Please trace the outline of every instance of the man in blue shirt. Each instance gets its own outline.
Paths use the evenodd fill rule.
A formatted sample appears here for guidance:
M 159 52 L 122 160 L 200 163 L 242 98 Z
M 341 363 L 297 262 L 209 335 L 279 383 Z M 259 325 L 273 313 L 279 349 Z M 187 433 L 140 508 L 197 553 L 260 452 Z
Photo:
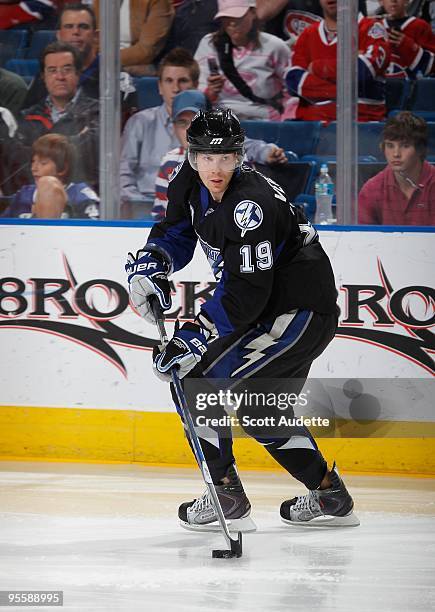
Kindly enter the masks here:
M 49 95 L 37 104 L 21 112 L 18 124 L 18 129 L 13 140 L 10 144 L 10 158 L 16 167 L 20 168 L 17 188 L 29 182 L 30 177 L 27 171 L 27 164 L 31 159 L 31 147 L 37 138 L 48 133 L 65 134 L 77 148 L 78 158 L 74 175 L 75 180 L 85 181 L 95 187 L 98 183 L 99 117 L 99 105 L 97 101 L 85 95 L 79 85 L 81 63 L 79 54 L 75 47 L 63 42 L 53 42 L 46 47 L 41 57 L 41 72 Z

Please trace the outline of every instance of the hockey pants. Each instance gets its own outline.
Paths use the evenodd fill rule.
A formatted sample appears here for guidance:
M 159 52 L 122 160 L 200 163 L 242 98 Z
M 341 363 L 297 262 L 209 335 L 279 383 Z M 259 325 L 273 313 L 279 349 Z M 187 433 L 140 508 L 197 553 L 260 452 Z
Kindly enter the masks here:
M 321 314 L 304 310 L 298 310 L 278 316 L 272 323 L 261 323 L 212 342 L 202 361 L 183 380 L 187 401 L 195 423 L 202 423 L 196 427 L 213 481 L 217 484 L 235 460 L 232 448 L 232 433 L 228 413 L 222 404 L 198 408 L 195 400 L 200 392 L 202 398 L 207 398 L 209 393 L 216 394 L 218 390 L 230 389 L 246 399 L 262 391 L 277 397 L 279 393 L 300 395 L 313 361 L 319 356 L 334 337 L 338 320 L 335 314 Z M 326 472 L 327 465 L 312 435 L 305 426 L 256 427 L 250 424 L 259 422 L 259 418 L 269 417 L 269 423 L 277 424 L 284 413 L 275 405 L 259 405 L 248 400 L 242 402 L 237 411 L 237 418 L 246 433 L 255 438 L 281 466 L 309 489 L 317 489 Z M 290 405 L 285 412 L 286 417 L 294 416 Z M 178 411 L 180 413 L 174 389 L 172 395 Z M 219 426 L 210 425 L 211 419 L 218 419 Z M 207 417 L 207 426 L 202 426 Z

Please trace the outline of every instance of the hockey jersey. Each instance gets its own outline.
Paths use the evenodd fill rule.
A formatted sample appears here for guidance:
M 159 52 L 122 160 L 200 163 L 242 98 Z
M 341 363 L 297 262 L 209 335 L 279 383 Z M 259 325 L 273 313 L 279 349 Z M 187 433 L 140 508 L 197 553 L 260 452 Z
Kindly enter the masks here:
M 85 183 L 70 183 L 65 189 L 67 195 L 68 201 L 61 218 L 78 218 L 99 219 L 99 196 Z M 24 218 L 32 218 L 32 207 L 36 197 L 37 188 L 35 184 L 23 186 L 14 196 L 10 205 L 1 216 L 3 217 Z
M 331 121 L 336 119 L 337 37 L 328 40 L 324 19 L 318 23 L 314 24 L 303 31 L 295 44 L 291 67 L 286 76 L 286 83 L 291 94 L 299 96 L 299 103 L 295 118 L 303 120 L 322 120 Z M 360 16 L 359 21 L 358 89 L 358 120 L 363 121 L 376 121 L 383 120 L 385 116 L 385 83 L 384 74 L 390 60 L 390 47 L 387 33 L 381 22 Z
M 435 35 L 432 31 L 431 26 L 425 20 L 414 17 L 405 17 L 404 19 L 392 20 L 383 19 L 382 24 L 388 31 L 393 28 L 399 31 L 405 36 L 399 45 L 391 44 L 391 60 L 386 72 L 386 76 L 390 78 L 415 78 L 419 75 L 423 76 L 427 76 L 432 72 L 435 67 Z
M 153 226 L 146 247 L 161 252 L 170 263 L 173 271 L 180 270 L 191 261 L 198 240 L 218 281 L 213 296 L 201 306 L 201 311 L 221 337 L 246 327 L 273 320 L 276 316 L 297 308 L 333 314 L 336 308 L 336 293 L 333 272 L 328 258 L 319 243 L 317 233 L 306 220 L 299 217 L 299 210 L 289 203 L 282 188 L 272 180 L 245 166 L 235 172 L 221 202 L 216 203 L 188 162 L 184 161 L 173 174 L 168 189 L 169 202 L 165 220 Z
M 56 15 L 57 8 L 56 3 L 51 0 L 30 0 L 18 2 L 10 3 L 0 6 L 0 30 L 11 28 L 37 21 L 41 21 L 46 18 Z
M 162 217 L 166 211 L 168 200 L 167 190 L 168 192 L 169 179 L 172 173 L 179 164 L 183 162 L 186 156 L 186 151 L 184 147 L 180 146 L 169 151 L 163 158 L 157 175 L 155 187 L 155 197 L 153 210 L 157 213 L 162 210 Z
M 265 25 L 265 30 L 270 33 L 287 41 L 290 46 L 294 44 L 297 38 L 302 32 L 306 28 L 314 23 L 318 22 L 322 19 L 321 14 L 321 9 L 317 2 L 312 3 L 320 9 L 318 14 L 311 12 L 310 7 L 306 7 L 303 11 L 292 8 L 285 8 L 275 17 L 269 20 Z

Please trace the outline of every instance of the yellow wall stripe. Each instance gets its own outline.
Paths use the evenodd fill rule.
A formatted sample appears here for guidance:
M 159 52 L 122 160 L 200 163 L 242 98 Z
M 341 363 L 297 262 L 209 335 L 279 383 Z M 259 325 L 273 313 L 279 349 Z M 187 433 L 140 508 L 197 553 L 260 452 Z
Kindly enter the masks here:
M 183 429 L 178 415 L 171 413 L 62 408 L 18 407 L 0 407 L 0 458 L 36 458 L 88 461 L 112 461 L 194 465 L 194 460 L 183 434 Z M 329 462 L 335 459 L 341 470 L 354 471 L 435 475 L 435 423 L 395 422 L 376 422 L 358 426 L 355 422 L 340 421 L 338 429 L 339 438 L 317 438 L 319 446 Z M 235 453 L 240 468 L 272 468 L 277 466 L 262 446 L 249 438 L 235 438 Z

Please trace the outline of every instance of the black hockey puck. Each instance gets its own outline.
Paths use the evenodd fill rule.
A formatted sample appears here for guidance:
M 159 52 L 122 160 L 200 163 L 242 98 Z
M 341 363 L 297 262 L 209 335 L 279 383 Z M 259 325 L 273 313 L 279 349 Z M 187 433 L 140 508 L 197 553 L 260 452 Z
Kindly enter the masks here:
M 231 548 L 226 550 L 212 550 L 212 558 L 233 558 L 235 557 L 240 558 L 242 555 L 242 533 L 238 531 L 238 539 L 236 540 L 231 539 L 229 540 Z
M 231 550 L 212 550 L 212 558 L 232 558 L 238 556 L 237 553 Z

